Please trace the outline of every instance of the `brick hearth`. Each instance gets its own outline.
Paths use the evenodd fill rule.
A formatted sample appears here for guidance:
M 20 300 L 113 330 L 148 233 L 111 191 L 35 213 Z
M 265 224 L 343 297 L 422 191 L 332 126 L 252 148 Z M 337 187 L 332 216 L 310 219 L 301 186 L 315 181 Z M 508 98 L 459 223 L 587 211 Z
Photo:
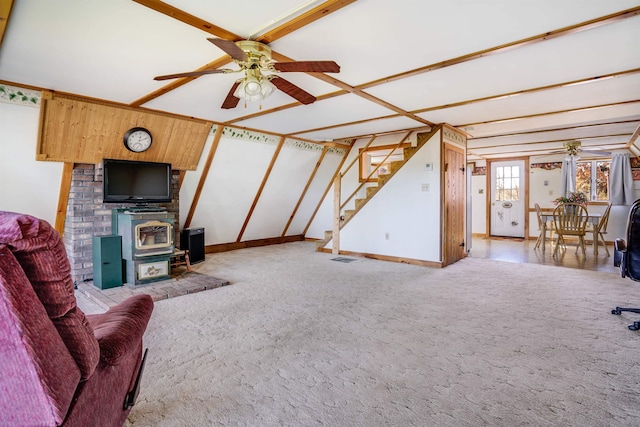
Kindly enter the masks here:
M 134 204 L 111 203 L 103 204 L 102 169 L 102 164 L 75 164 L 74 166 L 64 229 L 63 240 L 71 265 L 71 273 L 75 284 L 93 280 L 92 240 L 93 236 L 112 234 L 111 227 L 111 213 L 113 208 L 134 206 Z M 172 178 L 172 190 L 173 198 L 171 203 L 152 204 L 154 206 L 160 206 L 175 214 L 174 240 L 178 247 L 179 237 L 179 171 L 173 171 Z

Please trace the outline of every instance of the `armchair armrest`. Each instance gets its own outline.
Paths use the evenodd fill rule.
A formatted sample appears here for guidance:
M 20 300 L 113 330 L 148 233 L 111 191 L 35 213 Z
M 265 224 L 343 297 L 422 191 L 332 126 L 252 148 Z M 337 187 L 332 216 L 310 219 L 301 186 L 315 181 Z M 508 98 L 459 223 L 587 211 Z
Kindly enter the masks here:
M 105 313 L 99 314 L 87 315 L 87 319 L 92 327 L 100 349 L 100 360 L 107 365 L 117 365 L 121 360 L 134 352 L 142 344 L 142 338 L 153 310 L 153 301 L 149 295 L 142 294 L 133 296 L 113 307 Z

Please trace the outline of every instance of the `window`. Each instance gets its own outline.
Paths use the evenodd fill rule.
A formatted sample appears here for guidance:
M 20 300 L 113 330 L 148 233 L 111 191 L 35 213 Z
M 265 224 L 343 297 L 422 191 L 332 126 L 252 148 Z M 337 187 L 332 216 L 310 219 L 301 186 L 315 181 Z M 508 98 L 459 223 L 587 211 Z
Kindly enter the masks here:
M 519 200 L 520 166 L 498 166 L 496 169 L 496 201 L 515 201 Z
M 609 196 L 608 191 L 609 177 L 611 162 L 610 160 L 591 160 L 587 161 L 578 161 L 576 165 L 576 190 L 585 193 L 589 201 L 609 201 Z

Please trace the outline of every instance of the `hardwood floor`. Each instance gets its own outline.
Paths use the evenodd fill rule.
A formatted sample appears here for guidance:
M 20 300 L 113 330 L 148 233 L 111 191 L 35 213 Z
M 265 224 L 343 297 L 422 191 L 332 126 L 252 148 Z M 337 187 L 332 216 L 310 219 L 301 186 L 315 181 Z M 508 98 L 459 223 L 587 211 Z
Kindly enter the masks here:
M 608 245 L 610 256 L 606 255 L 606 250 L 600 245 L 598 257 L 594 255 L 592 245 L 587 245 L 586 257 L 582 255 L 580 250 L 576 254 L 574 246 L 567 246 L 566 250 L 561 250 L 556 257 L 553 257 L 553 250 L 549 250 L 549 244 L 544 252 L 540 248 L 534 250 L 535 240 L 531 240 L 500 238 L 491 238 L 473 237 L 472 246 L 468 256 L 520 263 L 532 263 L 606 272 L 619 272 L 618 268 L 613 266 L 613 245 Z

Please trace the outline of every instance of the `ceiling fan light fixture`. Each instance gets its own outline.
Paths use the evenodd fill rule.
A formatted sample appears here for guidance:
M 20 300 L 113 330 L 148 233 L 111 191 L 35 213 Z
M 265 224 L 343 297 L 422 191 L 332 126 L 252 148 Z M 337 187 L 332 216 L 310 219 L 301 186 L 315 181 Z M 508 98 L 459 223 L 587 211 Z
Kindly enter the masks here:
M 262 75 L 258 72 L 250 72 L 248 71 L 246 76 L 241 81 L 234 93 L 234 96 L 240 99 L 244 99 L 246 101 L 260 101 L 268 97 L 274 92 L 276 88 L 270 80 Z
M 255 77 L 251 76 L 246 76 L 244 83 L 244 91 L 247 97 L 251 97 L 261 95 L 261 85 L 259 80 Z

